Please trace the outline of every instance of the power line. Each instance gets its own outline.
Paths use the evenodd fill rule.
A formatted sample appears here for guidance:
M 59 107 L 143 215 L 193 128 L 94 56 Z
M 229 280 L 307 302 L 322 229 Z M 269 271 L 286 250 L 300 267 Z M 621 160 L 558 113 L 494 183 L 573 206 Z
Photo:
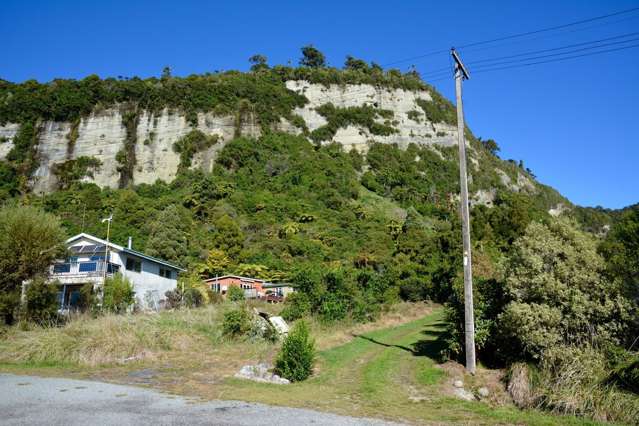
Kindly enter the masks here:
M 461 45 L 457 48 L 461 49 L 505 40 L 524 37 L 530 35 L 541 33 L 569 27 L 599 20 L 605 19 L 610 17 L 633 12 L 639 10 L 639 7 L 629 9 L 617 12 L 599 16 L 566 24 L 546 28 L 537 30 L 520 33 L 511 35 L 488 40 Z
M 638 37 L 627 40 L 610 43 L 601 44 L 597 46 L 584 47 L 580 49 L 575 49 L 567 52 L 553 53 L 549 55 L 543 55 L 509 61 L 496 62 L 491 64 L 480 65 L 474 68 L 477 72 L 478 71 L 487 67 L 491 67 L 499 65 L 504 65 L 515 64 L 541 59 L 567 55 L 574 53 L 588 51 L 598 49 L 605 47 L 628 43 L 639 40 L 639 37 Z
M 463 52 L 474 52 L 487 50 L 499 48 L 501 47 L 525 43 L 532 41 L 545 39 L 559 36 L 565 34 L 580 32 L 585 31 L 592 29 L 610 25 L 630 20 L 639 18 L 639 15 L 636 15 L 608 22 L 600 23 L 582 28 L 578 28 L 559 32 L 555 34 L 549 34 L 540 36 L 525 40 L 521 40 L 508 42 L 504 43 L 499 43 L 495 45 L 482 47 L 478 47 L 467 49 L 463 49 Z M 461 47 L 457 49 L 462 50 Z
M 599 51 L 589 53 L 554 59 L 536 62 L 513 65 L 501 67 L 484 69 L 473 72 L 475 74 L 492 71 L 496 71 L 508 69 L 517 68 L 541 64 L 556 62 L 577 58 L 591 56 L 599 54 L 611 52 L 618 51 L 639 47 L 639 43 L 634 45 Z
M 639 7 L 633 8 L 594 17 L 569 23 L 561 25 L 520 33 L 510 35 L 487 40 L 480 41 L 457 46 L 458 49 L 463 49 L 512 39 L 525 37 L 531 35 L 557 30 L 609 18 L 615 16 L 631 13 L 639 10 Z M 448 53 L 449 49 L 442 49 L 415 56 L 397 60 L 381 65 L 384 66 L 388 66 L 420 59 L 443 53 Z
M 639 32 L 633 32 L 597 40 L 573 44 L 559 47 L 527 52 L 513 55 L 478 60 L 469 62 L 469 64 L 475 64 L 494 61 L 499 60 L 531 55 L 534 54 L 549 52 L 553 51 L 562 50 L 574 47 L 583 46 L 591 44 L 595 44 L 600 43 L 606 41 L 633 36 L 639 34 Z
M 595 46 L 591 46 L 572 50 L 567 52 L 563 52 L 545 55 L 536 56 L 514 60 L 508 61 L 497 62 L 489 64 L 480 65 L 474 69 L 476 70 L 480 70 L 486 67 L 490 67 L 500 65 L 504 65 L 520 63 L 529 61 L 534 60 L 560 56 L 566 55 L 578 52 L 588 51 L 604 47 L 628 43 L 639 40 L 639 38 L 633 38 L 627 40 L 621 41 L 602 44 Z
M 428 57 L 438 54 L 445 53 L 449 52 L 449 49 L 441 49 L 443 50 L 439 50 L 431 52 L 421 55 L 415 56 L 408 58 L 402 59 L 395 61 L 383 64 L 382 66 L 384 67 L 397 64 L 425 58 Z
M 490 58 L 473 61 L 467 63 L 470 65 L 497 61 L 502 59 L 506 59 L 532 55 L 540 53 L 548 52 L 567 49 L 575 47 L 601 43 L 605 41 L 628 37 L 639 34 L 639 32 L 634 32 L 615 36 L 597 40 L 579 43 L 552 48 L 533 51 L 512 55 Z M 493 64 L 479 65 L 479 68 L 487 66 L 492 66 L 544 58 L 547 57 L 565 55 L 586 50 L 599 48 L 607 46 L 626 43 L 634 41 L 638 39 L 636 38 L 613 43 L 601 44 L 597 46 L 591 46 L 587 48 L 577 49 L 550 55 L 546 55 L 537 57 L 523 58 L 513 61 L 507 61 Z M 448 67 L 443 67 L 441 68 L 422 75 L 427 76 L 435 77 L 443 74 L 449 72 Z
M 517 34 L 461 45 L 460 48 L 465 48 L 483 45 L 501 41 L 524 37 L 530 35 L 553 31 L 600 20 L 637 11 L 639 7 L 629 9 L 594 17 L 565 24 Z M 625 35 L 617 36 L 594 41 L 575 44 L 561 47 L 530 52 L 505 57 L 493 58 L 476 61 L 469 63 L 489 62 L 502 59 L 506 59 L 510 57 L 517 57 L 546 52 L 566 49 L 582 45 L 601 43 L 605 41 L 637 34 L 638 33 L 630 33 Z M 635 41 L 635 39 L 620 42 L 604 44 L 551 55 L 546 55 L 537 57 L 525 58 L 514 61 L 506 61 L 502 63 L 486 64 L 487 67 L 514 63 L 518 63 L 548 57 L 565 55 L 581 51 L 586 51 L 607 46 Z M 423 74 L 426 78 L 437 77 L 433 79 L 428 79 L 430 83 L 447 79 L 450 71 L 447 66 L 446 68 L 442 68 Z M 447 53 L 449 49 L 443 49 L 434 51 L 428 53 L 383 64 L 382 66 L 387 66 L 424 58 L 443 53 Z M 369 88 L 357 91 L 351 92 L 347 95 L 341 96 L 340 100 L 344 101 L 352 98 L 369 91 Z M 326 95 L 318 100 L 321 102 L 331 100 L 330 96 Z M 542 61 L 524 65 L 553 62 L 558 60 Z M 609 52 L 622 49 L 609 49 L 609 50 L 598 52 L 592 54 Z M 568 57 L 564 59 L 570 59 L 574 57 L 589 56 L 587 54 Z M 489 70 L 497 70 L 494 67 Z

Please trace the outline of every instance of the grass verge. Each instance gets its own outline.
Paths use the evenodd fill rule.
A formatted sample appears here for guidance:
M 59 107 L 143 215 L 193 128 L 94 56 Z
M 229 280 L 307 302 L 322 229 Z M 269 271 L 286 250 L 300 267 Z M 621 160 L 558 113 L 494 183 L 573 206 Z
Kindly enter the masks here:
M 322 410 L 355 416 L 374 417 L 416 424 L 526 424 L 537 425 L 596 424 L 576 417 L 559 416 L 532 410 L 521 411 L 501 400 L 491 399 L 486 402 L 466 402 L 452 397 L 452 381 L 464 373 L 460 366 L 453 363 L 441 364 L 438 355 L 446 336 L 441 308 L 420 304 L 400 304 L 371 324 L 347 324 L 328 325 L 311 321 L 311 330 L 320 350 L 315 374 L 307 381 L 284 386 L 250 382 L 231 377 L 244 364 L 272 360 L 279 346 L 264 342 L 243 340 L 229 341 L 222 337 L 220 329 L 221 316 L 230 306 L 221 305 L 149 315 L 100 317 L 96 319 L 80 318 L 60 328 L 9 329 L 0 340 L 0 371 L 18 373 L 73 377 L 147 386 L 168 392 L 207 399 L 229 399 Z M 484 385 L 489 372 L 481 369 L 476 378 L 463 377 L 470 390 Z M 259 306 L 264 309 L 278 309 L 271 306 Z

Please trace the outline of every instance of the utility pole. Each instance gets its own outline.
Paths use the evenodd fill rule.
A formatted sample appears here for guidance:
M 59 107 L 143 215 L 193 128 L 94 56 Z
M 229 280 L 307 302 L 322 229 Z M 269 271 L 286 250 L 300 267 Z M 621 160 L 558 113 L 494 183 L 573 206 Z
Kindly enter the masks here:
M 107 222 L 107 233 L 105 251 L 105 256 L 104 261 L 102 286 L 98 290 L 99 305 L 102 306 L 104 288 L 106 281 L 107 275 L 107 271 L 110 259 L 109 246 L 110 228 L 113 217 L 113 213 L 112 212 L 108 218 L 102 219 L 101 223 Z
M 476 369 L 475 345 L 474 330 L 474 317 L 471 251 L 470 236 L 470 226 L 468 192 L 467 172 L 466 167 L 467 166 L 465 144 L 465 130 L 462 99 L 462 80 L 469 79 L 469 74 L 454 48 L 451 48 L 451 54 L 455 62 L 456 102 L 457 114 L 460 181 L 460 198 L 462 221 L 463 253 L 464 281 L 465 325 L 465 342 L 466 370 L 474 376 Z

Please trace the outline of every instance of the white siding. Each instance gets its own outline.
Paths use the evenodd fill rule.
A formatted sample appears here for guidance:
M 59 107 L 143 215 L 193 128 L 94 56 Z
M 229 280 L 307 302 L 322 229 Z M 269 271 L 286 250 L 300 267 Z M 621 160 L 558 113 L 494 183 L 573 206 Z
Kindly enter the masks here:
M 175 289 L 177 285 L 177 271 L 171 268 L 171 278 L 160 277 L 159 273 L 160 267 L 166 268 L 164 266 L 146 259 L 141 258 L 125 253 L 118 253 L 119 260 L 116 263 L 122 264 L 121 273 L 133 283 L 137 304 L 144 309 L 153 308 L 153 301 L 157 302 L 165 299 L 165 293 L 169 290 Z M 141 271 L 138 272 L 126 269 L 126 259 L 130 257 L 141 262 Z

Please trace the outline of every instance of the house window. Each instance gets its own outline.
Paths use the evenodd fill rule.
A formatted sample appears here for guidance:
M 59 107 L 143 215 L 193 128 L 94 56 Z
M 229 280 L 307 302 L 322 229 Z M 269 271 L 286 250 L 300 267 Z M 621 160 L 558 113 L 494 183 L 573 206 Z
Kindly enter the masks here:
M 132 258 L 127 258 L 126 265 L 126 269 L 132 271 L 137 272 L 141 272 L 141 262 Z
M 79 272 L 95 272 L 97 269 L 97 263 L 95 262 L 84 262 L 79 264 Z
M 160 267 L 159 271 L 159 275 L 162 277 L 170 279 L 172 278 L 172 271 L 169 269 L 164 268 Z
M 72 266 L 68 263 L 64 263 L 62 264 L 55 264 L 53 269 L 53 273 L 55 274 L 64 273 L 69 273 L 70 271 L 70 266 Z

